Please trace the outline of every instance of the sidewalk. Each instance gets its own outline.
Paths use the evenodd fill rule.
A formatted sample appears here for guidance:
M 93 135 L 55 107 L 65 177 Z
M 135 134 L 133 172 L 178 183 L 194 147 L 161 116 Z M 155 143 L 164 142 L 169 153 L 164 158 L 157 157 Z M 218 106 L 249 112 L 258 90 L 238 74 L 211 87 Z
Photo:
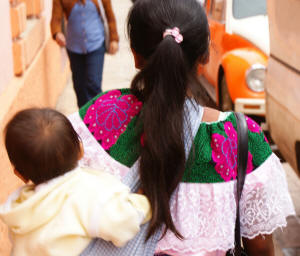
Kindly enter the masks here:
M 118 88 L 129 87 L 132 79 L 136 72 L 134 65 L 134 61 L 130 51 L 129 43 L 125 35 L 126 29 L 126 20 L 128 11 L 131 5 L 131 0 L 112 0 L 113 6 L 116 16 L 120 38 L 120 49 L 116 56 L 112 56 L 106 55 L 103 74 L 103 91 Z M 288 218 L 288 228 L 281 230 L 277 230 L 274 234 L 274 239 L 276 252 L 274 256 L 300 256 L 300 223 L 293 217 Z M 76 103 L 76 98 L 72 86 L 71 77 L 68 84 L 58 101 L 57 109 L 67 115 L 72 113 L 78 110 Z M 294 171 L 289 164 L 284 163 L 284 168 L 286 172 L 290 192 L 295 205 L 297 215 L 300 216 L 300 179 L 296 175 Z M 283 251 L 279 248 L 283 248 Z
M 280 255 L 289 256 L 300 256 L 300 196 L 299 198 L 300 192 L 300 180 L 298 176 L 297 176 L 295 172 L 288 163 L 284 163 L 283 166 L 286 172 L 287 180 L 290 193 L 295 206 L 297 217 L 292 216 L 288 218 L 288 223 L 286 228 L 282 230 L 279 229 L 275 231 L 273 236 L 275 241 L 282 250 L 283 254 L 276 254 L 276 256 Z M 279 253 L 279 251 L 276 252 Z

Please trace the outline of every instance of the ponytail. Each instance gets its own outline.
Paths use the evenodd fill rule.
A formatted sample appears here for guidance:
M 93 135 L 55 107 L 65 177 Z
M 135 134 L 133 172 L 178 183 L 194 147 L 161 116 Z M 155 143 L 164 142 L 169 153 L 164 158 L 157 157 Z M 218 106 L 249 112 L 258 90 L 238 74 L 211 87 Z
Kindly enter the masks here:
M 146 106 L 142 112 L 142 120 L 144 129 L 145 143 L 141 150 L 140 172 L 142 187 L 152 206 L 152 218 L 150 222 L 149 237 L 163 223 L 180 238 L 181 236 L 175 227 L 170 213 L 169 204 L 172 193 L 180 182 L 185 168 L 185 155 L 183 137 L 183 109 L 186 95 L 187 81 L 187 74 L 186 65 L 181 46 L 175 42 L 171 35 L 163 39 L 147 62 L 146 66 L 142 70 L 132 84 L 133 92 L 143 84 L 144 88 L 142 95 Z
M 132 49 L 146 60 L 140 72 L 136 75 L 131 84 L 131 91 L 145 103 L 139 118 L 143 125 L 144 139 L 144 144 L 141 149 L 139 169 L 143 191 L 150 201 L 152 212 L 147 238 L 163 225 L 165 225 L 163 237 L 169 229 L 179 238 L 183 238 L 174 225 L 170 210 L 170 200 L 172 195 L 182 178 L 185 168 L 186 159 L 185 155 L 183 127 L 184 119 L 184 105 L 191 75 L 198 57 L 204 56 L 208 50 L 208 28 L 205 15 L 199 3 L 195 0 L 139 0 L 134 5 L 129 14 L 127 27 Z M 176 42 L 174 37 L 170 35 L 163 36 L 165 30 L 177 26 L 182 32 L 183 42 Z M 189 40 L 189 37 L 197 40 L 200 34 L 203 43 Z M 186 26 L 197 25 L 191 32 Z M 201 18 L 205 29 L 198 23 Z M 178 23 L 170 21 L 183 19 Z M 194 13 L 186 15 L 191 9 Z M 190 17 L 194 17 L 187 22 Z

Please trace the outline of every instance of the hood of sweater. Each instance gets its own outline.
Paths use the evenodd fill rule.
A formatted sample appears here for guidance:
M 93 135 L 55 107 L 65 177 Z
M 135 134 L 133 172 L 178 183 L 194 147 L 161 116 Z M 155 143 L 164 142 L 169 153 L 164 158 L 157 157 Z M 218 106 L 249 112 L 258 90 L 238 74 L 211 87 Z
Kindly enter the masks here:
M 13 232 L 20 235 L 33 231 L 46 223 L 59 212 L 65 201 L 70 195 L 70 191 L 67 187 L 71 187 L 74 182 L 78 182 L 80 169 L 76 169 L 63 175 L 37 186 L 31 185 L 26 185 L 20 188 L 12 194 L 4 204 L 0 206 L 0 216 L 4 222 L 8 225 Z

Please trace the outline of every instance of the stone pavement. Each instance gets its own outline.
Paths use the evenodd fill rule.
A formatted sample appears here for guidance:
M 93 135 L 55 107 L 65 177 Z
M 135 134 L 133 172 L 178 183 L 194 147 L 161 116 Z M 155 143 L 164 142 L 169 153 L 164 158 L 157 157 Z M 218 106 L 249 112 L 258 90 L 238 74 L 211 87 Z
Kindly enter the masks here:
M 282 231 L 279 229 L 274 232 L 274 239 L 278 245 L 282 250 L 283 254 L 277 254 L 275 255 L 294 256 L 300 256 L 300 196 L 299 198 L 300 192 L 300 180 L 298 176 L 297 176 L 295 172 L 288 163 L 283 163 L 283 166 L 286 172 L 289 190 L 290 193 L 295 206 L 297 217 L 292 216 L 288 218 L 288 223 L 287 228 L 283 229 Z
M 136 71 L 134 67 L 134 61 L 130 51 L 129 43 L 125 35 L 126 27 L 125 28 L 127 14 L 131 4 L 131 0 L 112 0 L 113 7 L 117 18 L 118 29 L 120 36 L 120 49 L 116 56 L 112 56 L 106 55 L 103 74 L 103 90 L 107 90 L 111 89 L 129 87 L 132 79 Z M 288 227 L 282 230 L 277 230 L 274 234 L 274 239 L 276 251 L 275 256 L 300 256 L 300 222 L 294 217 L 290 217 L 288 220 Z M 72 113 L 78 110 L 76 103 L 76 98 L 72 86 L 71 77 L 68 84 L 58 101 L 57 109 L 67 115 Z M 283 163 L 286 173 L 290 192 L 296 208 L 297 215 L 300 216 L 300 179 L 296 175 L 294 171 L 288 163 Z

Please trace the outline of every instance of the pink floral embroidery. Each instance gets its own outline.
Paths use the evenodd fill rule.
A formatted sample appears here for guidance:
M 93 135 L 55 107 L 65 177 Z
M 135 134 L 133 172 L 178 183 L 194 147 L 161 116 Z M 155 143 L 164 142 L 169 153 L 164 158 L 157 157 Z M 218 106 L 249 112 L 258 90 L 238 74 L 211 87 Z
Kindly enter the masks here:
M 86 114 L 84 118 L 84 123 L 89 125 L 88 127 L 91 133 L 93 133 L 96 140 L 101 141 L 101 144 L 104 149 L 107 150 L 113 146 L 116 142 L 121 134 L 125 131 L 128 124 L 134 116 L 138 114 L 142 106 L 142 103 L 138 101 L 134 95 L 125 95 L 121 97 L 121 92 L 118 90 L 113 90 L 102 96 L 97 99 L 88 109 Z
M 246 115 L 246 119 L 248 126 L 248 128 L 251 132 L 258 133 L 262 132 L 261 127 L 253 120 L 247 116 Z
M 227 138 L 222 135 L 218 134 L 213 134 L 211 143 L 212 149 L 212 160 L 216 163 L 215 168 L 216 170 L 226 182 L 236 178 L 237 174 L 237 133 L 233 126 L 230 122 L 226 122 L 224 125 L 226 135 L 228 136 Z M 249 173 L 253 170 L 252 155 L 249 151 L 248 154 L 248 158 L 247 173 Z
M 261 133 L 262 131 L 261 127 L 253 120 L 247 116 L 246 115 L 247 126 L 248 124 L 248 129 L 252 132 L 257 133 Z M 269 143 L 268 139 L 267 139 L 265 135 L 264 138 L 265 142 Z

